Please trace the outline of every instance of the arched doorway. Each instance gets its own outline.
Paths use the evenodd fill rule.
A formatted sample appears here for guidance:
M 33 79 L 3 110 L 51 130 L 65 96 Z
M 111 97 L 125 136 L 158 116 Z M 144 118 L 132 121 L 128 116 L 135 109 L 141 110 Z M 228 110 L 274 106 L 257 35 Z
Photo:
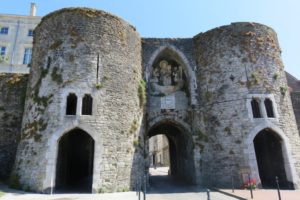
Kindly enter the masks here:
M 280 188 L 293 189 L 293 183 L 288 182 L 285 169 L 285 165 L 284 160 L 282 148 L 282 139 L 274 132 L 269 129 L 264 129 L 257 134 L 253 141 L 254 143 L 255 152 L 258 166 L 259 174 L 263 188 L 276 188 L 276 176 L 278 177 L 280 184 Z
M 93 163 L 94 155 L 94 140 L 89 134 L 84 131 L 80 129 L 75 129 L 62 136 L 59 142 L 58 154 L 56 170 L 56 185 L 55 189 L 59 192 L 85 192 L 89 193 L 92 192 Z
M 189 184 L 190 185 L 195 184 L 195 170 L 193 152 L 193 144 L 191 136 L 180 126 L 172 122 L 166 121 L 153 126 L 148 133 L 148 139 L 157 135 L 165 135 L 165 138 L 167 138 L 169 155 L 169 173 L 165 177 L 151 176 L 151 173 L 149 178 L 150 186 L 164 188 L 174 184 L 178 186 Z M 158 162 L 157 158 L 155 162 Z

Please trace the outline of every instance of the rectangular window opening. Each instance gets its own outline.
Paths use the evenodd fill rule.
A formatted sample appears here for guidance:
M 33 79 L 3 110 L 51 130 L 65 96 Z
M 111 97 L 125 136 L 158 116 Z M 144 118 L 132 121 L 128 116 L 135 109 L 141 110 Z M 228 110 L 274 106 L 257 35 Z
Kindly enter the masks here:
M 5 35 L 9 34 L 8 33 L 9 28 L 7 27 L 1 27 L 0 32 L 0 34 Z
M 33 31 L 34 30 L 30 29 L 28 31 L 28 36 L 31 37 L 33 36 Z
M 2 46 L 0 48 L 0 56 L 5 56 L 6 54 L 6 47 Z
M 23 62 L 23 64 L 29 64 L 31 60 L 32 53 L 32 49 L 30 48 L 25 48 Z

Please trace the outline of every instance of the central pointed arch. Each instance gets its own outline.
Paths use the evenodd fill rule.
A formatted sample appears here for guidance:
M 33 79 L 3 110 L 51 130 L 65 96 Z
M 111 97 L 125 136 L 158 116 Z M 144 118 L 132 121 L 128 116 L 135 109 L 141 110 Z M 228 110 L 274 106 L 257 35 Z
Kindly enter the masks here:
M 152 125 L 147 134 L 147 139 L 157 135 L 165 135 L 168 140 L 169 146 L 170 169 L 169 174 L 174 180 L 182 182 L 189 184 L 196 184 L 195 175 L 194 157 L 193 148 L 193 141 L 190 133 L 184 127 L 180 125 L 180 123 L 169 120 L 162 120 Z

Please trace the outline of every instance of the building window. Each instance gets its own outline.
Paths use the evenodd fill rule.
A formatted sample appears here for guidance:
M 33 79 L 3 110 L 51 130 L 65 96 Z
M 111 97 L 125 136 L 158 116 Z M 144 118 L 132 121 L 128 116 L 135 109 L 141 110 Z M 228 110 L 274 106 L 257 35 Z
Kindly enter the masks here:
M 23 64 L 29 64 L 31 59 L 32 53 L 32 49 L 30 48 L 25 48 L 23 62 Z
M 261 114 L 258 100 L 254 99 L 252 99 L 251 104 L 253 116 L 253 118 L 262 118 Z
M 9 28 L 7 27 L 1 27 L 0 32 L 1 35 L 7 35 L 8 33 Z
M 77 98 L 76 94 L 72 93 L 70 93 L 67 98 L 66 114 L 67 115 L 76 115 L 77 103 Z
M 92 99 L 91 95 L 87 94 L 85 94 L 82 101 L 82 115 L 92 115 L 92 111 L 93 97 Z
M 266 110 L 267 116 L 267 117 L 272 118 L 274 118 L 273 105 L 271 100 L 267 98 L 266 98 L 264 102 Z
M 30 29 L 28 31 L 28 36 L 32 37 L 33 35 L 33 31 L 34 30 Z
M 4 57 L 6 54 L 6 47 L 2 46 L 3 47 L 0 47 L 1 48 L 0 51 L 0 56 Z

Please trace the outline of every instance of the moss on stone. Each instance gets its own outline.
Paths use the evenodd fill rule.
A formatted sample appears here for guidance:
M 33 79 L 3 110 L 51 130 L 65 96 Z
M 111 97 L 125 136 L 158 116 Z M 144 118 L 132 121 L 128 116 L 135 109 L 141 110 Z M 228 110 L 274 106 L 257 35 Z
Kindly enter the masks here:
M 34 136 L 34 141 L 36 142 L 40 142 L 42 137 L 42 135 L 41 134 L 37 134 L 37 132 Z
M 286 93 L 288 91 L 288 87 L 286 86 L 280 86 L 280 92 L 284 97 Z
M 58 48 L 62 45 L 63 41 L 62 40 L 58 40 L 54 42 L 49 48 L 49 49 L 53 50 Z
M 139 139 L 135 139 L 134 141 L 133 139 L 133 145 L 136 149 L 138 147 L 140 143 Z
M 146 82 L 142 79 L 141 79 L 138 86 L 138 98 L 139 96 L 140 107 L 143 107 L 146 103 L 147 98 L 146 89 Z
M 60 84 L 64 81 L 63 80 L 61 72 L 58 67 L 53 67 L 52 73 L 51 74 L 52 80 L 58 84 Z
M 27 138 L 31 138 L 33 137 L 36 142 L 39 142 L 41 139 L 42 135 L 38 134 L 38 132 L 44 131 L 47 127 L 48 124 L 42 119 L 38 119 L 40 120 L 36 120 L 30 123 L 25 124 L 22 134 L 22 139 Z
M 97 192 L 100 193 L 107 193 L 108 191 L 108 189 L 104 187 L 99 187 L 101 188 L 98 188 Z
M 72 64 L 74 62 L 75 58 L 75 56 L 73 55 L 69 55 L 69 60 Z
M 14 189 L 22 189 L 22 187 L 20 183 L 20 176 L 16 173 L 12 173 L 10 177 L 9 184 L 10 187 Z
M 99 89 L 103 88 L 103 84 L 101 83 L 96 83 L 95 86 L 95 88 L 99 90 Z
M 213 93 L 209 91 L 206 91 L 204 94 L 205 101 L 211 101 L 213 96 Z
M 128 192 L 129 190 L 129 188 L 127 187 L 120 187 L 122 188 L 118 188 L 117 191 L 118 192 Z
M 231 131 L 230 127 L 225 127 L 224 130 L 227 134 L 227 135 L 231 135 Z
M 134 119 L 130 127 L 129 131 L 131 134 L 137 131 L 138 127 L 138 123 L 136 119 Z
M 51 94 L 51 95 L 39 97 L 40 96 L 35 96 L 33 97 L 33 101 L 39 105 L 42 105 L 43 107 L 47 107 L 48 104 L 50 100 L 53 96 L 53 94 Z
M 199 141 L 208 142 L 209 140 L 209 139 L 208 135 L 204 133 L 199 129 L 196 131 L 197 140 Z

